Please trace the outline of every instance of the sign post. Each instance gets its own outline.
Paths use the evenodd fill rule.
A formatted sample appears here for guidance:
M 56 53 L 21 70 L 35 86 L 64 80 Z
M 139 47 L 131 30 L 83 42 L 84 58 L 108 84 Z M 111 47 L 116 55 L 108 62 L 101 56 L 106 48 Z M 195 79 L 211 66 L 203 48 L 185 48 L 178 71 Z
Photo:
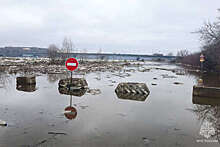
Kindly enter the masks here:
M 65 112 L 64 115 L 65 115 L 67 119 L 72 119 L 76 118 L 77 114 L 77 110 L 73 107 L 72 106 L 72 94 L 70 97 L 70 106 L 69 106 L 65 108 Z M 72 85 L 72 71 L 76 70 L 78 66 L 78 61 L 74 58 L 68 58 L 65 63 L 66 68 L 71 71 L 71 79 L 70 81 Z
M 198 85 L 201 86 L 203 86 L 203 78 L 202 80 L 203 72 L 203 62 L 205 61 L 204 56 L 202 53 L 200 56 L 201 70 L 201 77 L 198 81 Z
M 72 107 L 72 96 L 71 94 L 70 101 L 70 106 L 66 107 L 65 110 L 64 114 L 66 118 L 70 120 L 75 119 L 77 115 L 77 111 L 76 108 Z
M 203 62 L 205 61 L 204 56 L 202 53 L 200 56 L 201 67 L 201 71 L 203 74 Z
M 74 58 L 68 58 L 65 63 L 66 68 L 71 71 L 71 85 L 72 83 L 72 70 L 73 72 L 76 68 L 77 70 L 78 65 L 78 61 Z

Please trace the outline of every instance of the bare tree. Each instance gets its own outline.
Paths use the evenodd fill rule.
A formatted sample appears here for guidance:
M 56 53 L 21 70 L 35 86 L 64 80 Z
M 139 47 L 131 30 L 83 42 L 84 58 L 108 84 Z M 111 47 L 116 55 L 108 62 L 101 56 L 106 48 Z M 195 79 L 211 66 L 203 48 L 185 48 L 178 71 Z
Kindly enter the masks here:
M 180 57 L 184 57 L 189 55 L 189 51 L 187 50 L 181 50 L 177 52 L 177 56 Z
M 197 33 L 200 33 L 200 39 L 203 41 L 204 45 L 203 43 L 202 51 L 205 57 L 204 67 L 206 70 L 215 71 L 220 71 L 220 19 L 218 16 L 217 21 L 216 21 L 212 23 L 210 22 L 206 22 L 203 26 Z M 219 11 L 220 13 L 220 10 L 218 10 Z
M 74 49 L 74 45 L 71 39 L 66 37 L 65 37 L 62 44 L 62 53 L 63 53 L 65 58 L 69 57 L 69 54 L 72 53 L 73 53 Z
M 219 41 L 220 39 L 220 23 L 218 22 L 210 23 L 212 22 L 205 22 L 203 27 L 198 31 L 196 32 L 201 34 L 200 38 L 206 45 L 208 44 L 212 44 Z
M 58 56 L 58 54 L 59 48 L 54 44 L 50 44 L 48 48 L 48 56 L 52 61 L 56 59 L 55 58 L 59 57 Z
M 220 17 L 218 17 L 216 21 L 212 23 L 210 22 L 205 22 L 203 26 L 199 29 L 200 30 L 193 33 L 199 33 L 200 35 L 200 40 L 202 40 L 203 41 L 202 48 L 201 52 L 197 53 L 189 54 L 189 52 L 185 50 L 179 51 L 177 54 L 178 58 L 177 60 L 182 63 L 187 64 L 189 64 L 195 66 L 200 66 L 199 58 L 200 58 L 201 53 L 205 56 L 205 60 L 203 64 L 204 69 L 207 71 L 215 71 L 219 72 L 220 70 Z M 220 9 L 217 10 L 220 12 Z

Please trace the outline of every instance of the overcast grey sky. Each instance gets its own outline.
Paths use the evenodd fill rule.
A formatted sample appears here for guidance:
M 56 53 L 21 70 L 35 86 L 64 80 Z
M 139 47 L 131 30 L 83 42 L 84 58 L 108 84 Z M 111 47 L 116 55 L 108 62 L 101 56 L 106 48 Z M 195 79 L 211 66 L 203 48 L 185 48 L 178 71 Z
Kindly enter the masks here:
M 148 54 L 154 52 L 158 52 L 165 53 L 172 52 L 176 53 L 179 49 L 187 49 L 191 51 L 198 51 L 201 46 L 198 35 L 189 33 L 199 29 L 205 21 L 214 21 L 218 14 L 217 9 L 220 8 L 220 0 L 0 0 L 0 46 L 29 46 L 48 47 L 49 44 L 54 43 L 60 46 L 64 37 L 67 36 L 71 38 L 79 51 L 85 49 L 89 52 L 97 52 L 101 47 L 103 52 L 124 53 L 129 53 Z

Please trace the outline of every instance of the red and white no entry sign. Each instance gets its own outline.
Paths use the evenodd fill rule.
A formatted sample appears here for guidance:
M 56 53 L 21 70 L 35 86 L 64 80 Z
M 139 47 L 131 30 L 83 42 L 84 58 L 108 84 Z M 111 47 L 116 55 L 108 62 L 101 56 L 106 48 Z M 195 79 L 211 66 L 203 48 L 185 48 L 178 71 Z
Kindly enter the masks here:
M 64 114 L 66 118 L 71 120 L 76 118 L 77 114 L 77 110 L 73 107 L 69 106 L 65 108 L 65 113 Z
M 76 68 L 77 70 L 78 65 L 78 61 L 74 58 L 68 58 L 65 63 L 66 68 L 71 71 L 75 70 Z

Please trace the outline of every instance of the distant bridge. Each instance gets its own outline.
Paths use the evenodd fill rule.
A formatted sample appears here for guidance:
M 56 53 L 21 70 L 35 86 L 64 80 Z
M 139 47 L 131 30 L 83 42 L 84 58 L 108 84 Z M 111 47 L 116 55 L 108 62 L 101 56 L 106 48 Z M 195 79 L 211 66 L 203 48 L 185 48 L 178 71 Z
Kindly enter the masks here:
M 69 57 L 74 57 L 80 59 L 94 59 L 111 60 L 159 60 L 172 61 L 176 59 L 176 56 L 168 56 L 156 55 L 158 56 L 152 55 L 146 55 L 128 54 L 120 54 L 102 53 L 70 53 L 66 54 L 62 53 L 58 53 L 58 57 L 64 56 Z M 47 53 L 41 54 L 43 53 L 34 53 L 29 55 L 31 57 L 48 57 L 48 55 Z M 27 55 L 26 56 L 27 58 Z
M 118 54 L 102 53 L 103 54 L 99 53 L 72 53 L 67 56 L 70 56 L 80 58 L 97 59 L 101 59 L 106 60 L 110 59 L 111 60 L 162 60 L 171 61 L 176 59 L 176 56 L 167 56 L 157 55 L 159 56 L 151 55 L 146 55 L 130 54 Z
M 122 54 L 104 53 L 71 53 L 67 54 L 63 53 L 58 53 L 57 57 L 61 57 L 62 55 L 70 57 L 75 57 L 79 59 L 83 59 L 81 58 L 88 59 L 94 59 L 111 60 L 160 60 L 171 61 L 176 59 L 176 56 L 171 56 L 153 55 L 147 55 L 129 54 Z M 20 54 L 14 55 L 0 54 L 0 56 L 17 57 L 48 57 L 48 53 L 46 52 L 29 52 L 27 53 Z

